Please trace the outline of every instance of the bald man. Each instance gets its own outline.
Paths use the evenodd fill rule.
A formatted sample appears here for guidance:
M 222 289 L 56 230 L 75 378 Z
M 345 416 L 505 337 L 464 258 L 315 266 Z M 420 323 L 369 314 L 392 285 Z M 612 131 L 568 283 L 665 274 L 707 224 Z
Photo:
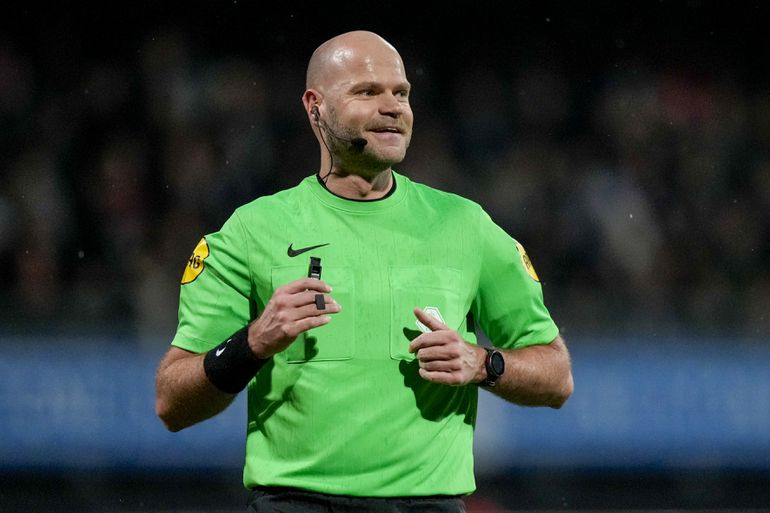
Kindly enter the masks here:
M 409 101 L 411 87 L 398 51 L 376 33 L 357 31 L 339 35 L 322 44 L 311 56 L 302 102 L 320 149 L 318 170 L 294 187 L 239 207 L 219 231 L 202 237 L 183 271 L 178 330 L 157 372 L 156 412 L 170 431 L 177 431 L 222 412 L 244 388 L 248 388 L 248 424 L 243 484 L 250 490 L 249 512 L 288 511 L 464 511 L 463 497 L 475 491 L 472 452 L 478 389 L 482 387 L 515 404 L 560 408 L 573 391 L 569 353 L 544 303 L 540 281 L 523 247 L 495 224 L 479 205 L 466 199 L 413 182 L 392 168 L 404 159 L 412 136 L 413 115 Z M 490 348 L 477 344 L 477 326 L 494 343 Z

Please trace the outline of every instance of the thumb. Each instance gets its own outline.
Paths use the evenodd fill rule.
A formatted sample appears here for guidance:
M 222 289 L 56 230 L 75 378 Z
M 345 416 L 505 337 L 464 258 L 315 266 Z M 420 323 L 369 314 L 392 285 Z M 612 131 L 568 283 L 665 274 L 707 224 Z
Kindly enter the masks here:
M 450 328 L 440 320 L 422 309 L 418 308 L 414 308 L 413 312 L 417 319 L 419 321 L 426 326 L 432 331 L 449 330 Z

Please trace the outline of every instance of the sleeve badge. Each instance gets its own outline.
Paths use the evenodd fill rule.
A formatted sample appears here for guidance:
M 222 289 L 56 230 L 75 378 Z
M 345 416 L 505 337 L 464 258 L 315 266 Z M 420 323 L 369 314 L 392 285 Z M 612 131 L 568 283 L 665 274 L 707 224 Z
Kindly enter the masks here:
M 182 277 L 181 284 L 187 284 L 193 281 L 202 273 L 205 268 L 205 260 L 210 254 L 208 245 L 204 236 L 199 242 L 188 260 Z
M 516 242 L 516 246 L 520 256 L 523 265 L 526 270 L 532 279 L 538 282 L 540 281 L 538 276 L 531 261 L 524 248 L 519 242 Z

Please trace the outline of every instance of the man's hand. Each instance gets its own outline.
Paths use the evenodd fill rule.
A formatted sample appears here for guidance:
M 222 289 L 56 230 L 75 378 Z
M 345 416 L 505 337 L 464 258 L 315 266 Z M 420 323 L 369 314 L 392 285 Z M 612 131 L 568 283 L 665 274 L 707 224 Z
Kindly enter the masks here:
M 418 336 L 409 344 L 409 352 L 414 353 L 419 363 L 419 375 L 428 381 L 457 386 L 480 382 L 486 377 L 485 363 L 486 353 L 483 347 L 467 343 L 461 338 L 459 334 L 440 321 L 419 308 L 415 308 L 414 313 L 417 319 L 433 331 Z
M 261 315 L 249 326 L 248 337 L 250 347 L 256 358 L 268 358 L 288 347 L 300 334 L 310 329 L 327 324 L 331 318 L 328 314 L 340 312 L 341 306 L 330 296 L 324 295 L 325 307 L 318 310 L 314 297 L 320 293 L 328 294 L 332 289 L 323 281 L 313 278 L 301 278 L 276 289 Z

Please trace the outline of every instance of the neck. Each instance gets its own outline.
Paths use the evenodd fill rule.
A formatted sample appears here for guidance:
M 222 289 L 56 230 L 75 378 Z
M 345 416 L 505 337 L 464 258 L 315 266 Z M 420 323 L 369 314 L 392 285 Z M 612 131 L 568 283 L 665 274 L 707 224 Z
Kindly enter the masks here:
M 354 174 L 345 174 L 337 171 L 329 175 L 326 180 L 326 187 L 332 192 L 337 195 L 348 199 L 359 200 L 372 200 L 379 199 L 386 195 L 391 189 L 393 184 L 392 170 L 388 168 L 371 177 L 366 177 Z

